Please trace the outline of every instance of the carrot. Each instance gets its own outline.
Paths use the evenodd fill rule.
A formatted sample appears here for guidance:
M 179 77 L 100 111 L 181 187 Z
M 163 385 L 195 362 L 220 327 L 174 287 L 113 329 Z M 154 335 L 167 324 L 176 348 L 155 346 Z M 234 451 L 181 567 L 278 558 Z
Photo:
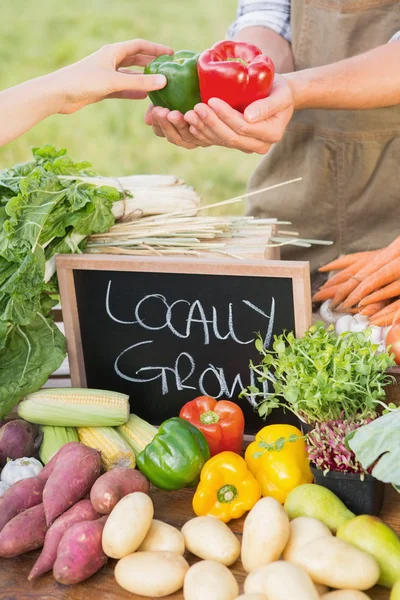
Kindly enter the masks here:
M 389 304 L 378 312 L 379 313 L 375 313 L 374 318 L 382 316 L 400 309 L 400 299 Z
M 351 276 L 355 275 L 367 262 L 371 258 L 367 257 L 362 257 L 356 261 L 346 268 L 340 271 L 330 278 L 324 284 L 321 289 L 324 289 L 338 284 L 343 283 L 348 280 Z
M 400 310 L 397 310 L 385 315 L 379 317 L 375 317 L 370 319 L 371 324 L 377 326 L 382 327 L 386 327 L 394 324 L 400 321 Z
M 360 301 L 360 306 L 365 306 L 369 305 L 378 301 L 382 301 L 386 299 L 390 299 L 400 295 L 400 279 L 396 279 L 394 282 L 367 296 Z
M 366 296 L 398 279 L 400 275 L 400 256 L 397 256 L 396 258 L 385 264 L 380 268 L 372 273 L 361 282 L 353 292 L 349 294 L 349 295 L 343 304 L 343 308 L 347 308 L 357 304 Z
M 332 308 L 336 307 L 343 302 L 343 308 L 349 308 L 360 300 L 353 301 L 354 295 L 351 301 L 346 301 L 348 297 L 358 286 L 365 278 L 372 274 L 376 274 L 379 269 L 399 256 L 400 256 L 400 236 L 398 236 L 390 245 L 380 251 L 369 261 L 361 268 L 359 272 L 346 282 L 339 288 L 332 301 Z M 366 295 L 368 294 L 363 294 L 360 299 Z
M 319 272 L 323 272 L 336 271 L 344 269 L 350 266 L 359 259 L 365 256 L 370 256 L 378 251 L 374 250 L 372 251 L 368 251 L 358 252 L 340 256 L 339 258 L 319 268 Z
M 332 286 L 325 289 L 321 289 L 317 292 L 316 292 L 312 298 L 313 303 L 314 302 L 322 302 L 327 300 L 333 298 L 339 286 Z
M 365 307 L 360 310 L 360 314 L 369 317 L 374 315 L 383 309 L 387 304 L 387 302 L 383 300 L 378 302 L 372 303 Z

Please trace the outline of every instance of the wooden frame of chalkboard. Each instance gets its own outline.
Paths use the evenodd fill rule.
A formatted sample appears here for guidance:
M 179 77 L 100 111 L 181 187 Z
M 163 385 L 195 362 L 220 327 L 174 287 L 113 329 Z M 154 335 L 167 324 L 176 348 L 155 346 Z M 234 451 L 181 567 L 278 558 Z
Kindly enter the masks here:
M 179 380 L 168 361 L 185 354 L 185 361 L 192 361 L 192 374 L 195 360 L 199 373 L 212 369 L 220 374 L 226 388 L 233 391 L 231 396 L 223 394 L 225 398 L 237 399 L 243 371 L 249 371 L 250 358 L 256 360 L 254 343 L 249 339 L 268 326 L 265 317 L 275 322 L 275 331 L 281 332 L 282 328 L 290 328 L 299 337 L 310 327 L 312 319 L 309 262 L 217 259 L 84 255 L 60 255 L 56 259 L 63 317 L 67 341 L 72 387 L 100 387 L 125 391 L 135 397 L 142 396 L 143 385 L 138 387 L 136 373 L 142 371 L 140 384 L 146 384 L 145 403 L 153 402 L 156 391 L 155 385 L 145 383 L 158 377 L 147 378 L 158 367 L 142 365 L 155 365 L 160 358 L 168 365 L 160 377 Z M 141 293 L 146 301 L 143 315 L 149 306 L 153 326 L 160 318 L 160 313 L 180 303 L 184 314 L 187 305 L 198 303 L 197 308 L 200 313 L 202 302 L 209 319 L 206 323 L 211 323 L 217 310 L 218 323 L 209 326 L 213 342 L 202 339 L 201 314 L 191 312 L 191 334 L 177 336 L 190 339 L 167 338 L 161 327 L 144 327 L 156 332 L 149 342 L 146 337 L 149 332 L 133 330 L 132 324 L 138 322 L 128 317 L 140 303 Z M 193 387 L 186 372 L 189 368 L 187 362 L 181 365 L 180 386 L 175 390 L 170 389 L 152 410 L 158 414 L 164 414 L 166 402 L 174 403 L 177 411 L 177 391 L 187 387 L 179 397 L 191 399 L 187 389 L 198 389 L 202 395 L 197 370 Z M 115 288 L 110 304 L 117 309 L 119 318 L 114 318 L 106 308 L 111 281 Z M 129 350 L 135 354 L 125 354 L 124 373 L 117 369 L 115 357 Z M 181 316 L 170 329 L 185 331 L 186 320 Z M 152 297 L 162 299 L 165 304 L 150 308 L 151 302 L 145 299 Z M 268 313 L 268 297 L 276 306 L 275 312 Z M 225 335 L 229 324 L 234 318 L 237 325 Z M 254 411 L 249 409 L 247 417 L 252 421 Z M 135 382 L 132 388 L 127 387 L 127 380 Z M 151 420 L 145 410 L 140 416 Z M 231 303 L 237 312 L 231 316 Z M 212 383 L 203 385 L 208 389 L 214 387 Z M 273 325 L 268 336 L 271 344 Z M 103 373 L 109 369 L 109 379 Z M 235 342 L 249 345 L 239 347 Z M 135 366 L 138 360 L 144 363 Z

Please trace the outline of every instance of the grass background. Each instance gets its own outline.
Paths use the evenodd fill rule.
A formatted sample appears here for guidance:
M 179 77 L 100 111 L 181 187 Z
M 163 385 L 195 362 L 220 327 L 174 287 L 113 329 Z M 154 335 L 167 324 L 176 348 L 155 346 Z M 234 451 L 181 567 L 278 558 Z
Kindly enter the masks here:
M 235 16 L 236 0 L 208 3 L 200 0 L 69 0 L 63 3 L 51 0 L 4 0 L 0 5 L 0 90 L 69 64 L 108 43 L 139 37 L 164 43 L 176 49 L 203 50 L 224 37 Z M 221 148 L 197 149 L 193 151 L 178 148 L 153 135 L 152 130 L 143 123 L 143 116 L 147 106 L 147 100 L 134 102 L 113 100 L 96 104 L 70 116 L 55 116 L 43 122 L 17 140 L 0 149 L 0 169 L 29 159 L 29 147 L 48 143 L 67 148 L 72 157 L 91 161 L 95 169 L 103 175 L 124 175 L 136 173 L 160 173 L 175 174 L 193 185 L 206 203 L 220 201 L 244 192 L 247 179 L 260 157 Z M 214 210 L 224 212 L 241 212 L 244 208 L 244 201 L 233 206 Z

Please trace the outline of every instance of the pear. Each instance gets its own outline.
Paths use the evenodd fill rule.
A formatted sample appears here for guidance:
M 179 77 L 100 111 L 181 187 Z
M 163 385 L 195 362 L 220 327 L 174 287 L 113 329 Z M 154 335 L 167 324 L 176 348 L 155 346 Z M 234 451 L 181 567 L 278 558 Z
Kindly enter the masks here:
M 335 534 L 339 527 L 347 521 L 353 519 L 355 515 L 351 512 L 335 494 L 325 487 L 315 484 L 304 484 L 293 489 L 289 494 L 285 502 L 284 508 L 290 519 L 304 516 L 311 517 L 320 521 L 326 525 Z
M 400 579 L 400 539 L 394 531 L 380 519 L 376 517 L 367 515 L 361 515 L 341 525 L 337 533 L 337 537 L 370 554 L 376 559 L 379 565 L 381 573 L 378 583 L 383 586 L 390 588 Z
M 392 589 L 390 597 L 390 600 L 400 600 L 400 579 L 399 579 Z

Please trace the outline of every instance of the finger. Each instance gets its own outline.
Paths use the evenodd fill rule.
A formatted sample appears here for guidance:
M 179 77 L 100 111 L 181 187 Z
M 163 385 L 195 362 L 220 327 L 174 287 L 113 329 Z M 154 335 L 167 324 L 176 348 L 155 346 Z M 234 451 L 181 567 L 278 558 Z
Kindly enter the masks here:
M 188 123 L 185 120 L 183 114 L 178 111 L 171 111 L 168 116 L 168 120 L 175 128 L 180 135 L 183 140 L 188 143 L 197 145 L 196 140 L 190 132 Z
M 152 126 L 153 122 L 153 114 L 154 108 L 153 104 L 150 104 L 145 114 L 144 120 L 146 125 Z
M 206 105 L 202 104 L 197 104 L 194 109 L 199 121 L 195 127 L 198 130 L 215 144 L 230 147 L 236 147 L 238 140 L 238 134 L 217 117 L 215 112 Z
M 173 55 L 173 51 L 170 47 L 160 44 L 141 39 L 136 39 L 117 43 L 105 47 L 107 52 L 108 51 L 112 50 L 115 60 L 118 65 L 128 57 L 137 55 L 138 54 L 144 54 L 155 57 L 165 54 Z
M 147 94 L 148 93 L 139 91 L 131 90 L 125 90 L 113 93 L 112 93 L 105 97 L 108 99 L 111 98 L 135 100 L 139 100 L 147 98 Z
M 170 143 L 189 149 L 193 149 L 197 146 L 183 140 L 180 134 L 173 124 L 168 120 L 168 116 L 170 111 L 167 109 L 158 109 L 154 111 L 154 118 L 156 118 L 161 129 L 164 135 Z
M 165 137 L 165 136 L 162 129 L 159 124 L 157 114 L 161 109 L 159 107 L 155 107 L 151 105 L 150 106 L 148 111 L 150 115 L 151 124 L 154 134 L 159 137 Z
M 147 92 L 162 89 L 167 83 L 166 77 L 162 75 L 146 75 L 133 71 L 129 73 L 116 71 L 114 75 L 114 88 L 116 92 L 120 91 L 131 90 Z
M 254 123 L 263 120 L 267 120 L 276 114 L 289 108 L 292 102 L 292 97 L 290 89 L 286 86 L 279 83 L 274 85 L 268 98 L 256 101 L 247 107 L 244 113 L 245 120 L 250 123 Z
M 143 67 L 149 64 L 155 57 L 153 56 L 148 55 L 144 54 L 136 54 L 138 55 L 129 56 L 119 63 L 119 67 L 135 66 L 139 66 Z
M 253 126 L 244 119 L 243 115 L 231 107 L 225 102 L 217 98 L 213 98 L 209 100 L 209 105 L 218 119 L 233 130 L 239 135 L 247 135 L 251 137 L 258 138 L 260 129 L 259 126 Z
M 232 128 L 221 120 L 216 113 L 207 106 L 203 104 L 195 105 L 195 111 L 202 122 L 204 126 L 200 129 L 200 133 L 215 144 L 251 153 L 266 154 L 270 148 L 270 144 L 264 140 L 257 139 L 256 137 L 247 137 L 240 134 L 240 132 Z M 242 115 L 224 103 L 223 104 L 231 111 L 240 116 Z M 251 127 L 250 125 L 246 124 L 246 127 Z
M 185 114 L 185 119 L 189 125 L 189 129 L 195 138 L 200 141 L 207 141 L 209 145 L 216 144 L 217 142 L 214 132 L 207 127 L 199 118 L 194 110 Z

